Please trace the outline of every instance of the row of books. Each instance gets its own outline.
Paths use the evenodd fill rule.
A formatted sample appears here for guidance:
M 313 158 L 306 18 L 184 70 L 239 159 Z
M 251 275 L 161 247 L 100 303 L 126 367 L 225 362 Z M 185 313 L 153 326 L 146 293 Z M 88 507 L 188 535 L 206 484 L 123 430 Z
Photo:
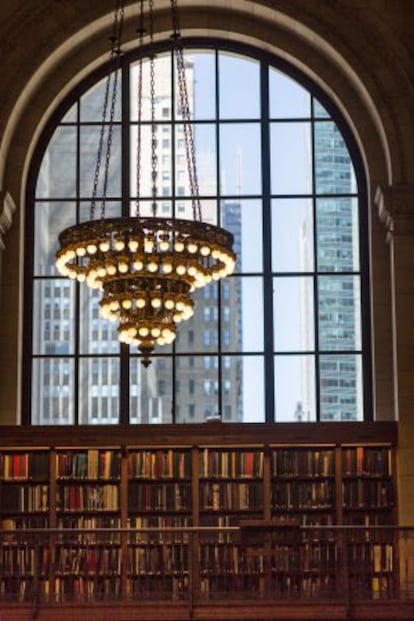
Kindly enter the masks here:
M 156 479 L 169 478 L 182 479 L 191 477 L 191 452 L 188 450 L 180 450 L 164 449 L 166 450 L 146 451 L 143 450 L 139 451 L 129 452 L 128 457 L 128 474 L 130 478 L 149 478 Z
M 59 449 L 56 455 L 57 476 L 63 478 L 107 479 L 120 477 L 121 451 L 114 449 Z M 242 449 L 238 450 L 209 448 L 200 449 L 199 466 L 199 476 L 204 477 L 263 477 L 264 450 L 260 449 Z M 191 477 L 192 464 L 191 449 L 182 449 L 130 450 L 128 454 L 128 468 L 130 477 L 161 478 L 165 477 L 182 478 Z M 335 471 L 335 452 L 333 448 L 275 448 L 272 452 L 272 476 L 332 476 Z M 392 454 L 390 448 L 386 446 L 342 447 L 342 474 L 346 476 L 392 476 Z M 0 480 L 12 480 L 49 479 L 49 452 L 44 450 L 0 451 Z
M 311 477 L 318 476 L 333 476 L 335 471 L 335 454 L 333 449 L 302 449 L 298 450 L 292 449 L 279 449 L 273 453 L 272 466 L 272 473 L 274 477 L 288 477 L 307 476 Z
M 54 568 L 56 574 L 89 575 L 97 575 L 120 574 L 121 570 L 121 548 L 110 545 L 104 546 L 95 546 L 91 545 L 83 546 L 69 546 L 61 545 L 56 548 Z
M 272 485 L 272 506 L 276 509 L 282 509 L 293 510 L 296 508 L 333 508 L 335 500 L 335 488 L 333 480 L 328 480 L 304 481 L 289 481 Z
M 160 529 L 178 529 L 192 526 L 192 520 L 188 517 L 179 515 L 175 516 L 159 516 L 150 516 L 146 517 L 140 516 L 133 517 L 128 519 L 127 526 L 132 532 L 128 534 L 128 541 L 132 544 L 154 544 L 161 545 L 172 542 L 181 543 L 186 543 L 189 538 L 188 533 L 184 533 L 176 530 L 168 531 L 150 532 L 142 532 L 141 529 L 153 528 Z
M 192 503 L 191 485 L 188 483 L 171 482 L 160 484 L 130 483 L 128 490 L 128 506 L 130 512 L 161 511 L 190 511 Z
M 210 478 L 218 477 L 227 478 L 263 478 L 263 464 L 264 458 L 263 451 L 255 450 L 248 451 L 244 450 L 236 451 L 211 449 L 205 448 L 200 453 L 200 468 L 199 473 L 202 478 Z
M 263 486 L 257 482 L 242 483 L 238 482 L 230 482 L 222 481 L 221 483 L 208 481 L 200 485 L 200 506 L 201 510 L 236 510 L 241 511 L 246 510 L 263 511 Z
M 14 545 L 3 545 L 0 549 L 0 576 L 17 576 L 21 577 L 45 575 L 49 575 L 50 565 L 49 547 L 44 545 L 40 546 Z
M 392 472 L 392 455 L 391 450 L 387 447 L 347 447 L 342 449 L 342 465 L 343 475 L 348 476 L 381 476 L 379 477 L 391 476 Z
M 369 526 L 385 526 L 394 524 L 393 520 L 392 507 L 387 507 L 388 511 L 383 510 L 379 511 L 375 507 L 371 512 L 368 508 L 364 507 L 365 511 L 360 511 L 362 510 L 355 511 L 351 508 L 347 507 L 344 511 L 343 522 L 346 525 L 371 527 Z M 367 531 L 365 536 L 369 538 L 369 532 Z
M 245 549 L 234 543 L 224 544 L 226 545 L 210 544 L 200 546 L 200 570 L 202 575 L 211 574 L 217 575 L 222 574 L 252 574 L 264 572 L 264 554 L 248 554 Z
M 25 452 L 19 451 L 17 452 L 0 452 L 0 480 L 10 481 L 17 480 L 49 480 L 49 452 L 43 451 Z
M 48 527 L 48 517 L 28 516 L 26 515 L 24 516 L 15 517 L 11 518 L 4 518 L 0 520 L 0 530 L 11 530 L 9 531 L 32 529 L 43 529 Z
M 157 600 L 162 599 L 175 600 L 188 599 L 188 594 L 189 584 L 188 575 L 180 573 L 176 575 L 161 574 L 159 573 L 143 575 L 137 574 L 129 576 L 126 585 L 126 597 L 132 600 Z
M 348 545 L 348 558 L 352 565 L 360 569 L 361 572 L 372 571 L 377 573 L 384 572 L 391 572 L 393 569 L 394 547 L 391 543 L 378 543 L 372 544 L 372 542 L 353 542 Z
M 56 470 L 58 478 L 91 479 L 89 480 L 100 479 L 106 480 L 111 479 L 116 479 L 120 477 L 121 456 L 119 451 L 98 449 L 88 449 L 90 450 L 78 451 L 69 450 L 57 453 L 56 458 Z
M 249 591 L 249 596 L 253 598 L 256 594 L 265 592 L 265 581 L 264 574 L 258 572 L 249 574 L 223 574 L 215 575 L 208 573 L 202 576 L 200 583 L 200 596 L 204 599 L 219 599 L 221 598 L 228 599 L 228 593 L 231 592 L 236 595 L 238 591 Z
M 366 507 L 379 508 L 392 506 L 393 502 L 393 489 L 391 480 L 361 479 L 356 480 L 348 480 L 343 483 L 343 507 Z
M 379 599 L 383 598 L 388 599 L 392 598 L 395 594 L 395 588 L 396 586 L 394 578 L 391 574 L 384 574 L 378 576 L 362 575 L 350 577 L 349 588 L 353 593 L 355 598 L 361 597 L 366 598 L 370 596 L 373 599 Z
M 57 507 L 58 511 L 114 511 L 119 510 L 119 492 L 118 485 L 114 484 L 94 484 L 86 485 L 66 484 L 59 487 L 58 492 Z
M 32 512 L 44 512 L 48 511 L 49 503 L 49 489 L 48 485 L 37 484 L 33 485 L 19 484 L 20 485 L 5 486 L 0 489 L 0 505 L 2 508 L 3 515 L 15 513 Z
M 60 602 L 68 602 L 72 601 L 91 602 L 109 600 L 113 600 L 120 596 L 121 590 L 121 580 L 119 576 L 115 574 L 109 577 L 105 576 L 94 575 L 88 576 L 79 576 L 71 575 L 56 577 L 53 584 L 55 601 Z
M 183 574 L 188 572 L 188 557 L 189 553 L 188 546 L 181 544 L 170 544 L 161 546 L 151 545 L 130 546 L 128 552 L 128 559 L 129 563 L 128 570 L 128 574 L 161 574 L 165 575 L 170 574 Z

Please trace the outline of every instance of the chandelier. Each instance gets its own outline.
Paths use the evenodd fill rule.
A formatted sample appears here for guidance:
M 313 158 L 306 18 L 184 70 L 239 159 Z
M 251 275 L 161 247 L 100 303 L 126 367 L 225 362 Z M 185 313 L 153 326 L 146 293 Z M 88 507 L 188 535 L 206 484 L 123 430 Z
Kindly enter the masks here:
M 153 37 L 153 0 L 138 0 L 139 47 L 142 47 L 149 30 L 149 43 L 146 49 L 149 62 L 149 84 L 144 84 L 142 52 L 138 64 L 137 122 L 137 157 L 135 214 L 107 219 L 105 211 L 113 127 L 121 53 L 121 39 L 124 14 L 124 3 L 118 0 L 115 11 L 111 42 L 110 61 L 115 69 L 108 73 L 105 90 L 102 122 L 94 178 L 89 220 L 63 230 L 59 236 L 60 248 L 56 255 L 56 266 L 61 274 L 102 292 L 100 303 L 100 316 L 117 324 L 119 342 L 138 347 L 144 366 L 149 366 L 154 347 L 170 344 L 175 340 L 178 323 L 192 318 L 194 311 L 193 291 L 230 275 L 234 271 L 233 234 L 219 227 L 202 221 L 191 114 L 176 0 L 170 0 L 172 31 L 171 40 L 177 75 L 178 103 L 183 126 L 187 172 L 192 205 L 192 220 L 158 216 L 159 195 L 157 189 L 158 161 L 155 114 L 155 55 Z M 141 167 L 143 157 L 151 160 L 151 217 L 141 215 Z M 151 141 L 145 145 L 141 133 L 143 92 L 149 92 L 151 108 Z M 99 218 L 95 218 L 99 181 L 104 189 Z M 144 1 L 149 7 L 144 12 Z

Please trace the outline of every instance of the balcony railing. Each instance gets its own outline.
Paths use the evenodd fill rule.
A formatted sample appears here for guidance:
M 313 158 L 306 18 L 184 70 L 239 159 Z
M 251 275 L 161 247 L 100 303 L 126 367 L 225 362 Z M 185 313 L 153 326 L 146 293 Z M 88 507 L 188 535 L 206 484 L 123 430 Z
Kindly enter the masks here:
M 240 527 L 219 528 L 107 529 L 86 530 L 26 529 L 0 532 L 0 600 L 9 603 L 28 603 L 45 606 L 58 603 L 139 602 L 163 601 L 186 603 L 190 607 L 221 602 L 272 602 L 274 619 L 277 603 L 342 602 L 348 612 L 355 605 L 368 604 L 377 611 L 390 604 L 410 602 L 414 612 L 414 528 L 374 527 L 300 527 L 289 524 L 246 523 Z M 386 618 L 377 614 L 371 618 Z

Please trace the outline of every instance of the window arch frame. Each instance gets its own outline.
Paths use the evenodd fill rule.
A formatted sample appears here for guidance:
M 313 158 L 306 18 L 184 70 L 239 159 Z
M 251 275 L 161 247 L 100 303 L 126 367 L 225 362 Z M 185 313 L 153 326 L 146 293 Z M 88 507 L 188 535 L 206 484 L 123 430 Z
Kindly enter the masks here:
M 357 188 L 359 235 L 358 240 L 359 246 L 361 290 L 361 341 L 363 393 L 363 421 L 373 420 L 372 394 L 372 365 L 370 311 L 369 219 L 367 193 L 367 180 L 360 151 L 350 128 L 340 111 L 324 91 L 308 76 L 292 63 L 274 54 L 248 44 L 215 37 L 183 37 L 182 42 L 184 50 L 209 50 L 240 55 L 256 60 L 260 65 L 261 111 L 260 119 L 262 144 L 262 157 L 270 163 L 269 132 L 269 99 L 263 96 L 268 90 L 268 68 L 272 67 L 296 81 L 323 105 L 343 137 L 354 168 Z M 31 424 L 31 398 L 33 322 L 34 208 L 36 197 L 36 184 L 42 160 L 53 133 L 66 112 L 92 87 L 105 77 L 111 68 L 108 61 L 81 81 L 65 98 L 52 114 L 37 144 L 30 164 L 26 194 L 25 235 L 29 243 L 25 244 L 24 316 L 23 355 L 22 423 Z M 133 50 L 123 55 L 121 62 L 122 88 L 121 94 L 122 102 L 121 130 L 122 134 L 122 205 L 126 213 L 130 203 L 129 170 L 129 149 L 125 149 L 125 144 L 130 145 L 129 89 L 130 85 L 129 68 L 141 56 L 147 59 L 148 45 L 138 50 Z M 265 418 L 264 422 L 278 422 L 275 415 L 274 376 L 273 314 L 268 312 L 268 319 L 264 326 Z M 129 423 L 130 402 L 129 387 L 129 348 L 122 345 L 120 349 L 120 423 Z M 273 277 L 272 266 L 264 267 L 264 308 L 272 309 L 272 288 L 266 285 Z M 270 202 L 272 195 L 270 188 L 270 175 L 262 174 L 263 217 L 266 211 L 265 203 L 268 202 L 267 215 L 270 224 Z M 171 43 L 165 39 L 154 44 L 156 54 L 171 51 Z M 266 235 L 266 221 L 263 230 L 263 253 L 271 257 L 270 236 Z M 318 377 L 315 373 L 317 422 L 320 412 Z M 79 408 L 78 390 L 74 394 L 76 412 Z M 314 183 L 310 197 L 313 201 L 317 195 Z M 218 355 L 223 359 L 227 352 L 219 351 Z M 319 350 L 315 343 L 315 356 L 319 355 Z M 315 266 L 313 274 L 319 273 Z M 75 425 L 79 417 L 75 415 Z M 174 398 L 171 406 L 174 411 Z M 216 117 L 213 122 L 219 123 Z M 79 167 L 79 151 L 77 157 Z M 314 174 L 314 162 L 312 168 Z

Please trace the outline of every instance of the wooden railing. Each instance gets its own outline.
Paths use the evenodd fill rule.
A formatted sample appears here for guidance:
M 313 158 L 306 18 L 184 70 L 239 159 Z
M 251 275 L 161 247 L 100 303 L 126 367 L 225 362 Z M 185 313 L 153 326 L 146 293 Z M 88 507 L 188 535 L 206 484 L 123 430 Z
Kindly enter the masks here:
M 376 527 L 299 527 L 293 524 L 251 523 L 227 528 L 57 530 L 27 529 L 0 532 L 0 620 L 25 619 L 24 615 L 8 617 L 14 605 L 30 605 L 33 617 L 41 618 L 40 611 L 54 605 L 125 603 L 132 608 L 162 601 L 176 606 L 176 617 L 158 616 L 158 618 L 209 618 L 208 607 L 233 604 L 226 616 L 213 618 L 288 618 L 409 619 L 414 620 L 414 528 Z M 314 610 L 313 616 L 284 616 L 287 609 L 300 611 L 304 604 Z M 248 602 L 264 616 L 250 617 L 240 615 L 240 607 L 246 612 Z M 139 611 L 127 619 L 153 618 L 148 609 L 145 617 Z M 238 606 L 238 617 L 230 616 Z M 201 606 L 204 616 L 197 616 Z

